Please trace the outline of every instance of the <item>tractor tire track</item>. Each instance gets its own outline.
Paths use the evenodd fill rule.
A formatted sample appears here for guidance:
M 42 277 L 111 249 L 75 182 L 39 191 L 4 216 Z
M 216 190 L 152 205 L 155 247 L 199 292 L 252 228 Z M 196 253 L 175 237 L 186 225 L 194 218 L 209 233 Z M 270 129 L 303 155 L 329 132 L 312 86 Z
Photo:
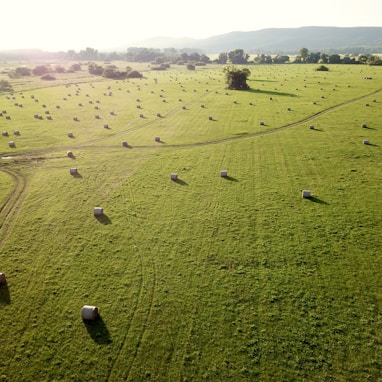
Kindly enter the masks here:
M 140 280 L 138 290 L 138 294 L 133 307 L 133 312 L 127 324 L 127 330 L 119 347 L 117 356 L 111 366 L 106 381 L 115 379 L 115 372 L 119 373 L 124 364 L 128 361 L 127 369 L 123 371 L 122 379 L 128 381 L 147 329 L 152 315 L 154 301 L 155 291 L 157 287 L 157 275 L 154 257 L 149 253 L 143 253 L 141 249 L 138 245 L 138 242 L 133 234 L 131 239 L 132 245 L 136 250 L 139 260 L 139 264 Z M 129 336 L 133 335 L 134 347 L 133 352 L 127 355 L 123 353 L 125 347 Z M 128 193 L 124 198 L 125 200 L 130 199 L 134 207 L 134 197 L 132 191 L 129 186 Z M 138 334 L 130 334 L 135 330 Z
M 6 237 L 11 229 L 23 202 L 25 196 L 27 191 L 26 180 L 24 176 L 20 173 L 18 171 L 3 167 L 0 167 L 0 171 L 1 171 L 7 174 L 12 178 L 14 185 L 12 190 L 3 204 L 0 208 L 0 245 L 5 242 Z

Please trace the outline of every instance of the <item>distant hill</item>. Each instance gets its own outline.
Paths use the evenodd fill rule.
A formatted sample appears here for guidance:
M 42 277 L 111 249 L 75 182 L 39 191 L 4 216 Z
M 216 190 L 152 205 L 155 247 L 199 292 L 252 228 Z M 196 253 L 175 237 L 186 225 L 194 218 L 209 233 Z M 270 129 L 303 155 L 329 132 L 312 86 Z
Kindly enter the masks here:
M 248 53 L 263 53 L 296 54 L 303 47 L 313 51 L 344 53 L 373 53 L 382 52 L 382 27 L 331 27 L 309 26 L 310 27 L 292 28 L 274 28 L 245 32 L 236 31 L 204 39 L 176 38 L 159 37 L 137 42 L 134 46 L 163 49 L 165 48 L 188 49 L 194 49 L 202 51 L 209 54 L 230 51 L 238 48 L 243 49 Z

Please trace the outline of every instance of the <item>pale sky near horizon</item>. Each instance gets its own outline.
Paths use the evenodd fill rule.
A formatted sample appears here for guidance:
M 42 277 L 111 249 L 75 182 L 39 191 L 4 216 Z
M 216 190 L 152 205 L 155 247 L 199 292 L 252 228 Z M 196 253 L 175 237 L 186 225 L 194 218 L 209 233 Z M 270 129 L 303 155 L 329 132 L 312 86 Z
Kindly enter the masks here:
M 124 46 L 133 46 L 135 42 L 156 36 L 177 37 L 206 38 L 234 31 L 252 31 L 267 28 L 292 28 L 306 26 L 333 26 L 344 27 L 367 26 L 382 26 L 382 0 L 376 0 L 242 0 L 237 2 L 216 0 L 140 0 L 136 1 L 116 0 L 99 1 L 91 0 L 5 0 L 1 5 L 0 34 L 0 50 L 31 48 L 37 48 L 49 51 L 66 51 L 72 49 L 77 51 L 89 47 L 99 50 Z

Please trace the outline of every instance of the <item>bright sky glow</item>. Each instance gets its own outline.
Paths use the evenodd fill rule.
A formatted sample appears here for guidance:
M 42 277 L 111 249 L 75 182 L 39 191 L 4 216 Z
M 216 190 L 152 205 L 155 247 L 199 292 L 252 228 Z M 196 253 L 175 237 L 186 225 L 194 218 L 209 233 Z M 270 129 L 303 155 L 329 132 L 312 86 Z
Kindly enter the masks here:
M 109 0 L 105 1 L 85 0 L 4 0 L 1 5 L 0 38 L 0 50 L 28 48 L 38 48 L 49 51 L 65 51 L 72 49 L 77 51 L 90 47 L 100 51 L 130 45 L 144 39 L 158 36 L 204 38 L 234 31 L 250 31 L 267 28 L 299 27 L 306 26 L 335 26 L 344 27 L 367 26 L 382 26 L 382 0 L 260 0 L 223 1 L 219 0 Z

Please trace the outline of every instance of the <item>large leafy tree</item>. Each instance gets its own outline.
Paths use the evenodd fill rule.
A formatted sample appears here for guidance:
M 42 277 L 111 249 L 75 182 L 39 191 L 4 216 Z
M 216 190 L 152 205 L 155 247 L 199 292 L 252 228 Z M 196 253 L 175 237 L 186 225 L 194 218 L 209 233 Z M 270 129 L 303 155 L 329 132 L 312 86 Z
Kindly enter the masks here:
M 230 61 L 233 65 L 247 64 L 248 62 L 249 55 L 245 53 L 243 49 L 235 49 L 234 51 L 230 51 L 228 54 L 228 57 Z
M 244 90 L 249 89 L 249 85 L 247 84 L 247 80 L 250 75 L 250 70 L 246 68 L 241 69 L 237 68 L 234 66 L 229 66 L 225 68 L 224 67 L 225 79 L 228 89 L 239 90 Z

